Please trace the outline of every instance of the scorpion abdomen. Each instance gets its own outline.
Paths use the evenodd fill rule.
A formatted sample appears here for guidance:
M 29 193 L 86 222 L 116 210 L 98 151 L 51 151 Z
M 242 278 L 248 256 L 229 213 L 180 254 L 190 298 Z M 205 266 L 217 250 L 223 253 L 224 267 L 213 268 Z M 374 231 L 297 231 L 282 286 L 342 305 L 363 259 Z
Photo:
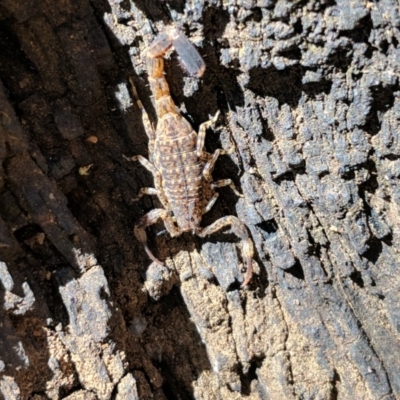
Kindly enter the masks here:
M 193 231 L 198 228 L 201 220 L 203 209 L 203 179 L 202 172 L 204 164 L 197 155 L 196 143 L 197 141 L 197 135 L 183 118 L 181 122 L 185 121 L 183 129 L 176 132 L 168 131 L 168 135 L 164 135 L 157 137 L 155 144 L 155 165 L 160 172 L 162 177 L 162 187 L 167 197 L 178 227 L 183 231 Z M 189 133 L 185 128 L 190 127 Z

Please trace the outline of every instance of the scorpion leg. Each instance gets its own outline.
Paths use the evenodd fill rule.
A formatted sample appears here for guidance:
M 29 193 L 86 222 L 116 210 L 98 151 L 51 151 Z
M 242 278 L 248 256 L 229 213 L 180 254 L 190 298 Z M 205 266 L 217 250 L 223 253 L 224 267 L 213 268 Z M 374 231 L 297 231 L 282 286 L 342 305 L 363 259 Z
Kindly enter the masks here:
M 252 264 L 252 259 L 254 252 L 253 244 L 250 238 L 246 227 L 237 217 L 233 216 L 227 216 L 219 219 L 212 224 L 207 227 L 202 229 L 197 232 L 198 236 L 204 237 L 213 233 L 229 225 L 230 225 L 232 230 L 234 234 L 242 240 L 242 251 L 243 259 L 245 260 L 247 269 L 245 277 L 241 287 L 247 286 L 251 279 L 253 271 Z
M 124 156 L 125 159 L 129 161 L 137 161 L 150 172 L 151 172 L 153 176 L 155 176 L 160 173 L 159 172 L 156 168 L 151 162 L 141 155 L 135 155 L 137 156 L 129 157 Z
M 203 175 L 206 181 L 212 182 L 212 177 L 211 175 L 214 168 L 217 160 L 220 155 L 232 154 L 234 151 L 233 147 L 227 150 L 218 149 L 211 155 L 210 155 L 204 151 L 204 143 L 206 130 L 211 124 L 215 122 L 218 117 L 219 111 L 212 120 L 202 124 L 200 127 L 198 136 L 197 145 L 197 157 L 204 159 L 208 159 L 203 169 Z M 239 195 L 231 181 L 230 183 L 222 184 L 218 187 L 230 185 L 234 192 Z
M 141 197 L 142 197 L 145 195 L 154 195 L 159 196 L 159 192 L 154 188 L 148 187 L 144 187 L 140 189 L 138 196 L 134 201 L 139 201 Z
M 206 130 L 213 125 L 214 125 L 218 118 L 220 113 L 219 109 L 214 117 L 210 120 L 205 122 L 200 125 L 199 130 L 197 141 L 196 149 L 196 153 L 199 158 L 205 158 L 205 154 L 204 147 L 205 140 Z
M 215 182 L 211 184 L 211 188 L 214 190 L 216 188 L 224 187 L 225 186 L 229 186 L 238 197 L 244 197 L 236 188 L 233 183 L 231 179 L 224 179 Z M 208 213 L 217 200 L 219 196 L 219 192 L 215 192 L 209 201 L 203 211 L 203 214 Z M 208 177 L 211 179 L 211 176 Z
M 138 200 L 145 195 L 155 195 L 158 197 L 162 204 L 166 209 L 166 210 L 170 211 L 170 206 L 164 192 L 160 189 L 158 190 L 154 188 L 150 187 L 145 187 L 140 189 L 138 196 L 134 201 L 138 201 Z
M 131 77 L 130 76 L 129 80 L 131 87 L 132 92 L 138 106 L 138 107 L 142 112 L 142 120 L 145 131 L 149 139 L 149 154 L 153 154 L 154 143 L 156 136 L 154 129 L 151 123 L 148 115 L 146 110 L 143 105 L 139 97 L 135 86 Z
M 239 197 L 244 197 L 244 195 L 239 192 L 236 188 L 231 179 L 224 179 L 215 182 L 211 184 L 211 186 L 214 190 L 214 188 L 219 188 L 227 186 L 229 186 L 235 194 Z
M 208 160 L 203 169 L 203 175 L 206 180 L 206 181 L 210 182 L 212 181 L 212 177 L 211 175 L 214 168 L 217 160 L 220 155 L 229 154 L 232 152 L 229 150 L 218 149 L 210 156 L 212 157 Z
M 215 182 L 211 184 L 211 188 L 213 189 L 223 187 L 225 186 L 229 186 L 238 197 L 244 197 L 244 195 L 239 192 L 234 185 L 231 179 L 224 179 Z M 209 202 L 207 204 L 203 211 L 203 214 L 205 214 L 210 211 L 210 210 L 213 206 L 217 200 L 219 196 L 219 192 L 215 192 Z
M 146 194 L 153 195 L 157 195 L 164 207 L 168 210 L 170 210 L 170 206 L 164 192 L 162 188 L 161 182 L 162 178 L 161 174 L 153 164 L 144 157 L 140 155 L 137 155 L 132 157 L 128 157 L 124 156 L 124 158 L 130 161 L 137 161 L 150 172 L 153 176 L 155 188 L 142 188 L 139 192 L 138 198 L 134 200 L 139 200 L 142 196 Z
M 172 237 L 179 235 L 181 233 L 179 229 L 175 225 L 169 213 L 164 209 L 159 208 L 152 210 L 139 219 L 135 224 L 134 228 L 134 232 L 135 236 L 139 242 L 143 245 L 146 252 L 150 259 L 160 265 L 164 265 L 164 263 L 155 257 L 149 248 L 147 242 L 147 235 L 145 229 L 150 226 L 156 223 L 159 219 L 163 220 L 166 228 Z
M 203 211 L 203 214 L 205 214 L 210 211 L 210 210 L 213 206 L 217 200 L 219 196 L 219 193 L 217 192 L 215 193 L 214 193 L 212 197 L 208 203 L 207 204 Z

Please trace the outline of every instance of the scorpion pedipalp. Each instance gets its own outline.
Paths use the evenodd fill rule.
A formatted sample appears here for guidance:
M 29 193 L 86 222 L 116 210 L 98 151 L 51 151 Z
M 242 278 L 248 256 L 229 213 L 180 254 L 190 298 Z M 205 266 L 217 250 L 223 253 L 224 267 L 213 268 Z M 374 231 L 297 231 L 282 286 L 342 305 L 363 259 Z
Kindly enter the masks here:
M 179 57 L 181 67 L 186 71 L 188 75 L 193 76 L 201 77 L 205 70 L 205 62 L 197 50 L 184 34 L 181 31 L 174 27 L 168 27 L 166 31 L 158 35 L 150 46 L 146 49 L 146 56 L 155 59 L 161 57 L 172 47 L 174 48 Z

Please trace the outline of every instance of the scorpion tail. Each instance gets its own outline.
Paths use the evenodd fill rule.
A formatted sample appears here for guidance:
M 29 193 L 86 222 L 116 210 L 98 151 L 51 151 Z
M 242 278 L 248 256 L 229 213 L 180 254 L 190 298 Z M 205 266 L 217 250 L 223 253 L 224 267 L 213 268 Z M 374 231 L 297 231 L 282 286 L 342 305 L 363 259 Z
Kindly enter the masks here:
M 159 265 L 162 266 L 165 264 L 154 256 L 146 243 L 144 246 L 144 248 L 146 252 L 150 259 Z
M 149 226 L 153 224 L 161 217 L 166 213 L 164 209 L 154 209 L 139 219 L 136 223 L 134 227 L 134 233 L 137 239 L 143 246 L 146 252 L 150 259 L 160 265 L 164 265 L 164 263 L 155 257 L 152 253 L 148 246 L 147 241 L 147 235 L 145 229 Z
M 254 250 L 253 243 L 249 235 L 245 225 L 235 216 L 225 216 L 216 221 L 208 227 L 204 228 L 199 228 L 196 232 L 199 237 L 204 237 L 213 233 L 225 227 L 226 226 L 231 225 L 232 230 L 235 235 L 242 239 L 242 257 L 246 262 L 247 270 L 244 281 L 240 287 L 246 287 L 250 281 L 252 277 L 253 271 L 252 258 L 253 260 Z

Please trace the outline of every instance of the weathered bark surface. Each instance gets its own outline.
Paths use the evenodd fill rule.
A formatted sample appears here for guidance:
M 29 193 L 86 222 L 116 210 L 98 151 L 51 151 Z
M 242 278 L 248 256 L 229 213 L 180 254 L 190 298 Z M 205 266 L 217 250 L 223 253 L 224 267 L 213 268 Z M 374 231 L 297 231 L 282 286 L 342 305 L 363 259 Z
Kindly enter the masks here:
M 175 1 L 148 0 L 110 1 L 103 0 L 29 1 L 3 0 L 0 6 L 0 293 L 0 396 L 7 399 L 283 399 L 400 399 L 400 272 L 400 183 L 400 87 L 400 15 L 398 1 L 327 0 L 293 1 L 289 0 Z M 147 139 L 138 109 L 130 94 L 128 80 L 131 76 L 154 123 L 155 119 L 141 54 L 157 33 L 173 22 L 198 46 L 208 66 L 203 79 L 185 77 L 174 54 L 166 64 L 173 98 L 195 128 L 220 109 L 222 114 L 214 133 L 207 133 L 207 149 L 236 147 L 236 153 L 221 158 L 214 172 L 215 179 L 232 178 L 245 196 L 239 199 L 226 188 L 212 211 L 203 218 L 204 227 L 222 215 L 235 214 L 248 225 L 256 247 L 256 271 L 251 286 L 241 291 L 242 263 L 236 239 L 226 231 L 204 241 L 187 234 L 172 240 L 159 225 L 149 230 L 150 245 L 157 256 L 167 261 L 165 269 L 152 265 L 131 232 L 135 221 L 159 202 L 149 197 L 134 201 L 141 187 L 153 185 L 151 175 L 136 163 L 127 162 L 121 155 L 147 154 Z

